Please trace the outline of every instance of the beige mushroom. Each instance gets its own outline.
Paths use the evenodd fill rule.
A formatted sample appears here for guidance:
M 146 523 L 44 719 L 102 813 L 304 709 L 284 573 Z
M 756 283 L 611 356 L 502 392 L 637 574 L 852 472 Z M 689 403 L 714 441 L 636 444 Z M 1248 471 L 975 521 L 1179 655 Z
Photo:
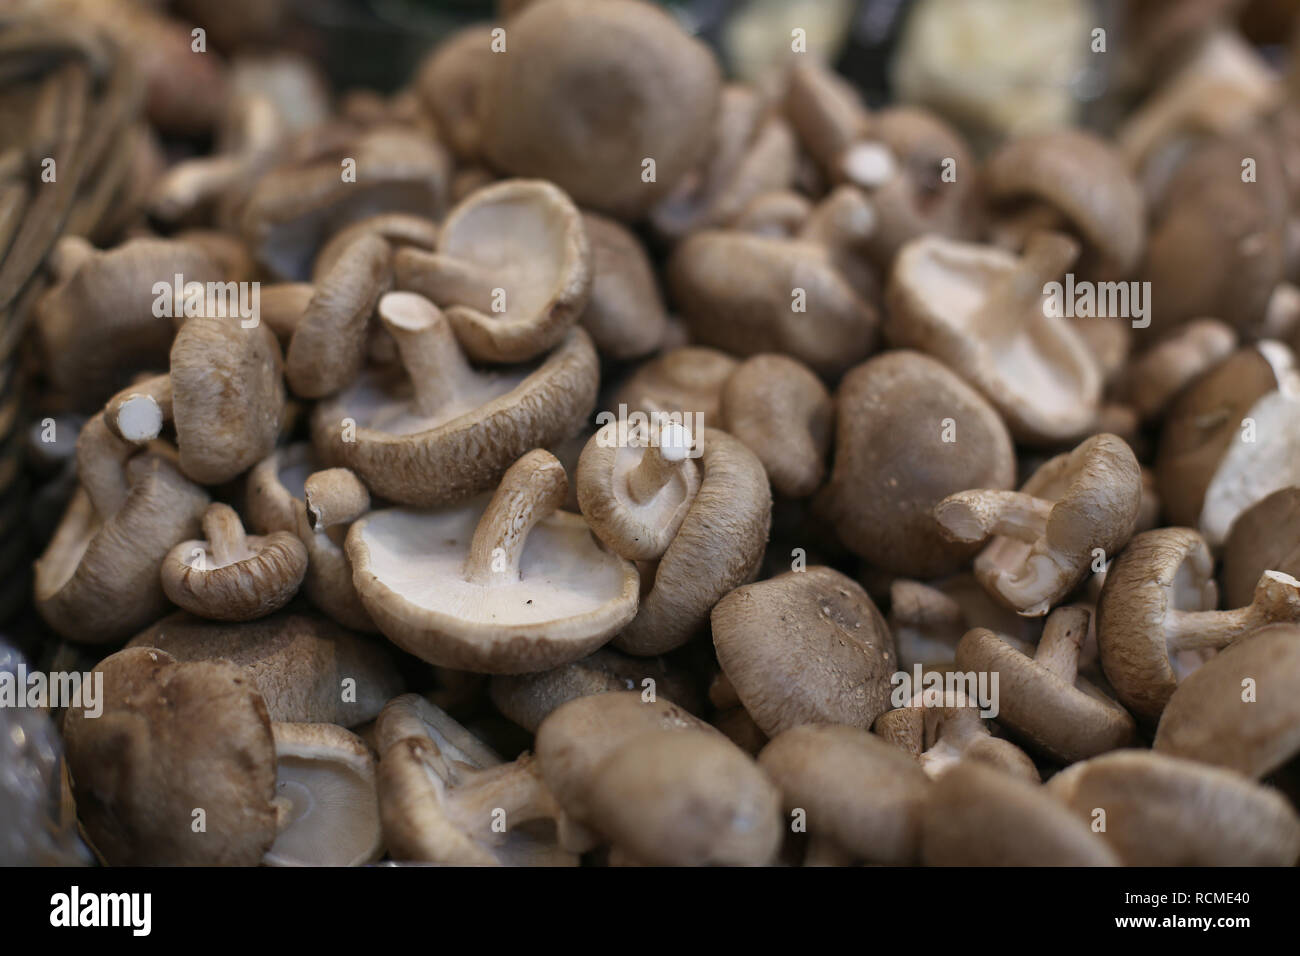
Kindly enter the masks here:
M 434 48 L 419 67 L 414 80 L 415 90 L 424 108 L 433 115 L 441 135 L 461 161 L 477 159 L 481 149 L 481 119 L 479 107 L 484 85 L 492 69 L 493 46 L 493 30 L 489 24 L 476 24 L 460 29 Z
M 1224 601 L 1228 607 L 1239 607 L 1250 603 L 1261 575 L 1269 569 L 1300 578 L 1300 487 L 1292 486 L 1276 491 L 1240 514 L 1233 523 L 1223 550 L 1221 579 Z
M 1157 420 L 1185 386 L 1226 359 L 1237 348 L 1236 332 L 1228 325 L 1215 319 L 1195 319 L 1180 326 L 1175 333 L 1132 360 L 1123 376 L 1123 392 L 1144 421 Z
M 694 432 L 700 431 L 696 426 L 721 427 L 721 394 L 726 382 L 740 364 L 736 359 L 716 349 L 698 346 L 682 346 L 668 349 L 656 357 L 639 365 L 617 390 L 608 407 L 621 410 L 628 416 L 637 412 L 648 416 L 656 412 L 670 416 L 675 415 Z
M 616 221 L 591 213 L 584 213 L 581 220 L 590 246 L 593 277 L 590 296 L 579 321 L 602 355 L 617 360 L 639 358 L 659 348 L 667 332 L 664 306 L 651 264 L 638 238 Z

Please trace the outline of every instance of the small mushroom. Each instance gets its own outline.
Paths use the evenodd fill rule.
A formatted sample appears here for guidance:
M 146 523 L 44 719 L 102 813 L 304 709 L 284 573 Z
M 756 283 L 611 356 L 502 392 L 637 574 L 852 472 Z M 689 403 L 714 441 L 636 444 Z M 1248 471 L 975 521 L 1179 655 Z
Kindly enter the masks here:
M 383 632 L 403 649 L 440 666 L 490 673 L 523 673 L 545 669 L 578 659 L 595 650 L 631 621 L 637 610 L 638 578 L 635 566 L 598 546 L 581 516 L 556 510 L 567 492 L 567 478 L 558 460 L 540 448 L 520 458 L 507 472 L 489 502 L 482 497 L 458 507 L 423 513 L 400 509 L 373 512 L 351 526 L 346 544 L 359 596 Z
M 373 493 L 397 503 L 428 507 L 458 501 L 493 487 L 512 461 L 532 448 L 549 446 L 579 429 L 594 404 L 598 375 L 598 359 L 584 331 L 574 328 L 548 356 L 531 364 L 490 371 L 475 369 L 463 356 L 445 315 L 426 299 L 413 293 L 393 292 L 379 302 L 380 320 L 397 341 L 408 380 L 396 382 L 374 370 L 365 373 L 347 390 L 317 406 L 312 419 L 313 446 L 323 461 L 352 469 Z
M 786 816 L 801 810 L 805 813 L 809 844 L 804 865 L 823 865 L 860 861 L 888 865 L 914 864 L 919 850 L 921 812 L 929 789 L 928 777 L 906 756 L 864 730 L 842 726 L 795 726 L 772 739 L 759 754 L 758 763 L 779 787 Z
M 209 505 L 203 517 L 204 540 L 184 540 L 171 549 L 163 560 L 161 570 L 163 589 L 174 603 L 200 617 L 225 621 L 244 621 L 266 616 L 287 604 L 298 590 L 306 571 L 308 558 L 306 549 L 294 534 L 281 530 L 265 537 L 246 535 L 238 514 L 229 505 L 214 503 Z
M 599 539 L 614 552 L 631 561 L 652 561 L 662 556 L 682 526 L 701 486 L 701 473 L 691 456 L 691 437 L 685 426 L 671 421 L 640 443 L 622 442 L 615 425 L 608 425 L 596 432 L 583 448 L 577 471 L 578 506 Z
M 593 274 L 590 296 L 579 323 L 588 332 L 601 355 L 617 360 L 639 358 L 659 348 L 667 332 L 667 320 L 662 299 L 651 264 L 638 238 L 616 221 L 591 213 L 583 213 L 582 222 L 591 250 L 591 266 Z
M 1251 603 L 1259 576 L 1270 569 L 1300 578 L 1300 487 L 1292 486 L 1278 490 L 1241 513 L 1233 523 L 1224 547 L 1221 578 L 1224 601 L 1228 607 L 1238 607 Z
M 1085 578 L 1098 549 L 1107 556 L 1119 553 L 1134 531 L 1141 504 L 1142 486 L 1139 465 L 1129 446 L 1115 435 L 1101 434 L 1088 439 L 1070 452 L 1054 457 L 1037 469 L 1019 492 L 995 490 L 964 491 L 949 496 L 934 507 L 935 520 L 949 540 L 971 544 L 994 538 L 975 560 L 975 574 L 990 593 L 1023 615 L 1043 616 Z
M 1030 238 L 1019 260 L 1003 250 L 935 237 L 917 239 L 903 247 L 896 260 L 887 292 L 887 335 L 894 346 L 917 349 L 937 357 L 981 392 L 1000 411 L 1017 440 L 1046 445 L 1076 439 L 1090 426 L 1098 411 L 1102 385 L 1100 371 L 1089 349 L 1065 318 L 1048 313 L 1043 297 L 1044 285 L 1059 278 L 1077 255 L 1077 243 L 1061 234 L 1039 233 Z
M 1117 866 L 1120 862 L 1116 853 L 1068 808 L 1049 794 L 1044 788 L 975 762 L 964 761 L 934 782 L 922 813 L 921 838 L 921 863 L 934 866 Z
M 262 695 L 272 722 L 317 722 L 354 728 L 375 718 L 388 700 L 402 691 L 403 682 L 388 652 L 376 642 L 364 640 L 324 618 L 290 611 L 245 623 L 215 623 L 177 611 L 133 637 L 127 647 L 152 646 L 180 661 L 223 661 L 243 669 Z
M 814 566 L 733 590 L 714 607 L 711 617 L 714 644 L 718 660 L 739 698 L 764 733 L 772 737 L 802 723 L 831 723 L 867 728 L 889 705 L 890 677 L 897 669 L 893 640 L 882 616 L 860 585 L 830 567 Z
M 436 253 L 408 246 L 393 256 L 397 288 L 420 293 L 444 310 L 464 352 L 474 360 L 499 363 L 528 361 L 560 344 L 586 308 L 593 284 L 592 255 L 581 215 L 568 196 L 549 182 L 538 180 L 510 180 L 486 186 L 464 199 L 442 223 Z
M 1031 659 L 990 631 L 978 628 L 967 633 L 958 647 L 956 661 L 959 670 L 998 675 L 999 722 L 1030 749 L 1062 763 L 1069 763 L 1132 744 L 1137 729 L 1130 714 L 1077 673 L 1079 652 L 1088 631 L 1089 611 L 1076 607 L 1062 607 L 1048 617 L 1042 637 Z
M 1217 588 L 1213 577 L 1214 563 L 1204 540 L 1191 529 L 1161 528 L 1137 536 L 1111 566 L 1098 605 L 1098 639 L 1102 665 L 1119 698 L 1139 717 L 1155 722 L 1179 684 L 1217 652 L 1236 639 L 1270 623 L 1300 621 L 1300 581 L 1282 572 L 1266 571 L 1257 579 L 1252 604 L 1229 611 L 1217 611 Z
M 271 722 L 261 698 L 246 673 L 225 663 L 180 663 L 161 650 L 139 647 L 119 651 L 95 667 L 103 676 L 102 713 L 96 718 L 80 707 L 69 708 L 63 723 L 63 736 L 81 823 L 99 855 L 109 865 L 257 865 L 277 835 L 275 747 Z
M 277 836 L 262 861 L 272 866 L 355 866 L 375 862 L 383 853 L 374 759 L 363 740 L 341 727 L 326 723 L 276 723 L 272 726 L 276 758 Z
M 844 546 L 883 571 L 925 579 L 956 571 L 976 550 L 944 538 L 932 517 L 932 508 L 946 496 L 974 484 L 990 488 L 1009 488 L 1015 480 L 1014 450 L 1005 426 L 989 402 L 942 364 L 914 351 L 889 351 L 846 374 L 836 394 L 836 440 L 832 475 L 820 498 Z
M 826 457 L 830 445 L 834 407 L 825 386 L 810 370 L 795 360 L 782 355 L 767 354 L 752 357 L 741 364 L 727 381 L 722 393 L 722 427 L 745 443 L 762 460 L 775 492 L 791 497 L 806 497 L 821 487 L 826 471 Z
M 1185 679 L 1171 697 L 1162 714 L 1153 745 L 1156 752 L 1233 770 L 1256 780 L 1279 771 L 1300 753 L 1300 627 L 1294 624 L 1274 624 L 1242 637 Z
M 554 182 L 580 204 L 622 218 L 636 218 L 670 193 L 705 155 L 716 112 L 721 81 L 720 70 L 707 46 L 687 34 L 668 13 L 651 4 L 629 0 L 555 0 L 529 6 L 509 20 L 509 53 L 494 58 L 479 94 L 481 149 L 491 164 L 513 175 L 538 177 Z M 653 176 L 646 177 L 646 159 L 651 160 Z
M 707 427 L 699 436 L 701 484 L 683 522 L 652 572 L 652 584 L 636 615 L 615 638 L 614 645 L 627 653 L 643 656 L 665 653 L 686 643 L 707 621 L 711 610 L 728 591 L 752 579 L 759 570 L 771 523 L 771 493 L 760 461 L 740 441 L 725 433 Z
M 1076 764 L 1055 775 L 1045 788 L 1072 809 L 1080 818 L 1092 824 L 1099 808 L 1105 812 L 1105 827 L 1098 832 L 1128 866 L 1293 866 L 1300 857 L 1300 818 L 1282 795 L 1225 770 L 1155 752 L 1124 749 Z
M 1195 319 L 1182 325 L 1171 335 L 1134 359 L 1124 373 L 1122 388 L 1127 399 L 1145 422 L 1157 420 L 1185 386 L 1226 359 L 1237 348 L 1236 332 L 1228 325 L 1215 319 Z
M 726 382 L 740 364 L 736 359 L 716 349 L 698 346 L 683 346 L 669 349 L 642 364 L 621 384 L 608 407 L 625 408 L 628 414 L 639 412 L 648 416 L 656 412 L 669 416 L 676 415 L 684 422 L 689 419 L 711 427 L 719 427 L 721 423 L 721 394 Z

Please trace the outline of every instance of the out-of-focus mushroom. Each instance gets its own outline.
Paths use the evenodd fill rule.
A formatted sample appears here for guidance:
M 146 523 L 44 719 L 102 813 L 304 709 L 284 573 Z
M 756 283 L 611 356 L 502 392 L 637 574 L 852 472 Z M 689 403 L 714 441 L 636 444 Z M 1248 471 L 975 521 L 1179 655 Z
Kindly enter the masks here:
M 471 161 L 479 157 L 481 144 L 481 126 L 480 101 L 485 83 L 492 69 L 493 46 L 493 28 L 487 24 L 475 24 L 460 29 L 434 48 L 420 66 L 414 79 L 414 88 L 421 103 L 434 117 L 440 134 L 461 161 Z
M 1215 319 L 1195 319 L 1180 326 L 1176 332 L 1133 359 L 1125 371 L 1121 388 L 1123 393 L 1144 421 L 1153 421 L 1160 417 L 1178 393 L 1189 383 L 1228 358 L 1237 346 L 1237 335 L 1230 326 Z
M 1292 486 L 1278 490 L 1241 513 L 1234 522 L 1224 546 L 1221 577 L 1223 598 L 1228 607 L 1239 607 L 1250 603 L 1261 575 L 1266 571 L 1273 570 L 1300 578 L 1300 487 Z
M 638 358 L 656 350 L 665 338 L 667 320 L 662 299 L 651 264 L 638 238 L 616 221 L 591 213 L 583 213 L 582 220 L 590 247 L 593 278 L 589 300 L 579 322 L 591 336 L 599 352 L 615 360 Z

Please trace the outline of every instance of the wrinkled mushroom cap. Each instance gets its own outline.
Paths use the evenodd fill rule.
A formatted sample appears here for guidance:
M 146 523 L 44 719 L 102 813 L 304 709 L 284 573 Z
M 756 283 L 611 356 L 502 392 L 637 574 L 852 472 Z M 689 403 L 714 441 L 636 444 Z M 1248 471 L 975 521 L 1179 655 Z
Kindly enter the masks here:
M 245 673 L 224 663 L 180 663 L 156 648 L 131 648 L 108 657 L 95 669 L 103 674 L 103 714 L 93 719 L 77 708 L 69 709 L 63 727 L 68 764 L 75 784 L 79 818 L 98 852 L 110 865 L 257 865 L 276 836 L 275 755 L 272 728 L 264 703 Z M 194 810 L 202 809 L 205 829 L 196 833 Z
M 882 616 L 860 585 L 832 568 L 816 566 L 736 589 L 716 604 L 711 616 L 714 645 L 721 665 L 753 720 L 771 737 L 804 723 L 831 723 L 866 728 L 889 707 L 890 677 L 897 669 L 893 639 Z

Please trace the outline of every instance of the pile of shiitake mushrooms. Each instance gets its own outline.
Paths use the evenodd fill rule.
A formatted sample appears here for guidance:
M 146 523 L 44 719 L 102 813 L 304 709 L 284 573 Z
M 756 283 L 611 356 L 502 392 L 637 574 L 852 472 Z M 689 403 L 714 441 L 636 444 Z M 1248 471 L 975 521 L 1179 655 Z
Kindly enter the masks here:
M 1181 21 L 1115 130 L 1033 130 L 977 152 L 955 118 L 914 103 L 873 109 L 833 70 L 798 52 L 760 85 L 729 83 L 711 50 L 643 0 L 534 0 L 444 39 L 396 95 L 351 91 L 331 102 L 311 65 L 288 55 L 222 62 L 212 150 L 157 169 L 142 209 L 105 242 L 65 235 L 52 250 L 30 324 L 43 415 L 82 427 L 57 432 L 76 490 L 35 568 L 34 602 L 65 662 L 90 659 L 105 678 L 104 715 L 67 710 L 61 734 L 82 835 L 105 864 L 621 864 L 1294 865 L 1300 857 L 1300 175 L 1300 114 L 1287 79 L 1214 15 Z M 1072 287 L 1149 281 L 1146 314 L 1068 317 L 1044 309 L 1044 286 L 1068 275 Z M 160 317 L 155 283 L 261 283 L 257 322 L 177 301 Z

